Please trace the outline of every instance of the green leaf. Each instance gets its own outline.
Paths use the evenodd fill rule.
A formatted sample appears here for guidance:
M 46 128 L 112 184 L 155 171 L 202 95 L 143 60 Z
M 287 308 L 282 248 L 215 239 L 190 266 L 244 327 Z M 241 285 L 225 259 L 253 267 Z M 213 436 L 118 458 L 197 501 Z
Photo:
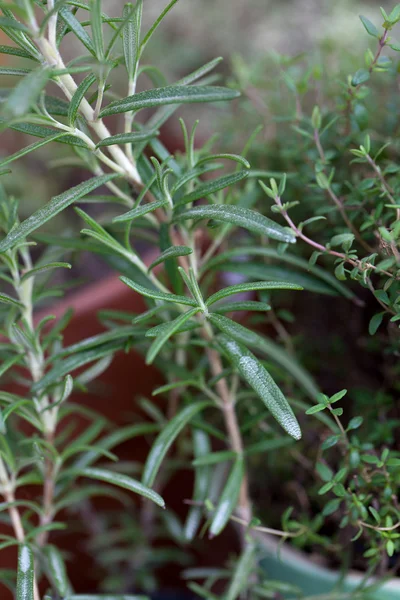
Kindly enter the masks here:
M 186 246 L 172 246 L 163 251 L 161 254 L 156 260 L 152 262 L 148 269 L 150 271 L 155 267 L 160 264 L 169 259 L 180 256 L 185 256 L 189 255 L 193 253 L 192 249 Z
M 54 263 L 49 263 L 45 265 L 34 268 L 24 273 L 21 279 L 21 283 L 25 281 L 31 277 L 35 276 L 38 274 L 54 268 L 65 268 L 70 269 L 72 268 L 69 263 L 59 262 L 52 262 Z
M 210 194 L 226 188 L 242 180 L 248 176 L 248 171 L 243 170 L 236 173 L 234 173 L 215 179 L 211 180 L 199 185 L 196 189 L 181 198 L 177 204 L 177 205 L 181 205 L 193 202 L 197 200 L 205 197 Z
M 289 404 L 276 384 L 265 368 L 257 358 L 242 344 L 229 337 L 228 336 L 230 328 L 229 320 L 220 315 L 212 314 L 209 319 L 225 334 L 218 338 L 219 343 L 233 365 L 236 367 L 243 378 L 257 394 L 278 422 L 287 433 L 297 440 L 301 439 L 301 431 L 296 418 Z
M 95 49 L 92 41 L 90 37 L 86 31 L 80 23 L 72 13 L 67 7 L 64 6 L 59 9 L 59 16 L 69 28 L 88 50 L 94 57 L 96 54 Z
M 226 600 L 235 600 L 239 598 L 241 593 L 249 586 L 251 573 L 257 566 L 255 542 L 251 541 L 247 543 L 247 544 L 234 569 L 234 574 L 226 594 Z
M 33 60 L 37 59 L 34 57 L 24 49 L 16 47 L 4 45 L 0 45 L 0 53 L 3 54 L 11 55 Z
M 18 76 L 22 77 L 32 72 L 28 69 L 16 68 L 4 67 L 0 66 L 0 75 L 11 76 Z
M 52 582 L 58 593 L 62 597 L 67 596 L 70 590 L 70 586 L 67 575 L 64 561 L 58 548 L 52 545 L 47 545 L 44 551 L 46 558 L 46 565 L 49 570 Z
M 16 595 L 16 600 L 34 600 L 34 560 L 33 553 L 30 547 L 25 544 L 21 544 L 19 548 L 18 559 L 17 584 Z
M 213 516 L 209 532 L 210 537 L 213 537 L 219 534 L 225 527 L 236 507 L 244 474 L 244 462 L 242 457 L 237 457 L 224 488 Z
M 318 399 L 320 391 L 311 377 L 293 357 L 277 344 L 269 339 L 239 324 L 232 320 L 220 315 L 219 322 L 220 329 L 225 325 L 226 329 L 223 332 L 229 335 L 239 342 L 259 353 L 266 355 L 280 366 L 293 377 L 314 400 Z
M 163 198 L 164 199 L 154 201 L 141 206 L 139 206 L 125 213 L 114 218 L 112 222 L 124 222 L 134 220 L 143 216 L 167 204 L 167 200 Z
M 51 142 L 59 139 L 62 137 L 66 136 L 66 132 L 61 132 L 54 135 L 47 136 L 44 140 L 37 142 L 27 146 L 15 153 L 8 156 L 0 162 L 0 169 L 6 165 L 39 148 Z
M 29 110 L 37 101 L 41 92 L 50 78 L 51 72 L 48 68 L 39 67 L 40 68 L 31 72 L 19 82 L 17 86 L 13 90 L 8 97 L 2 109 L 2 113 L 9 118 L 16 118 L 21 117 L 26 114 Z
M 139 56 L 140 32 L 140 26 L 142 7 L 142 0 L 140 0 L 135 6 L 135 9 L 131 3 L 125 4 L 123 12 L 123 18 L 128 20 L 127 21 L 123 29 L 123 48 L 125 64 L 129 80 L 133 80 L 136 72 Z
M 292 232 L 275 223 L 268 218 L 250 209 L 237 206 L 225 205 L 204 205 L 191 208 L 175 216 L 173 221 L 177 222 L 190 219 L 196 220 L 201 219 L 211 219 L 242 227 L 248 230 L 271 238 L 286 243 L 295 243 L 296 239 Z
M 101 111 L 100 118 L 107 116 L 131 111 L 135 112 L 142 109 L 175 104 L 182 104 L 202 102 L 211 102 L 231 100 L 238 97 L 239 93 L 228 88 L 207 86 L 169 86 L 162 88 L 157 88 L 138 93 L 123 99 L 112 102 Z
M 240 293 L 249 291 L 268 290 L 282 289 L 287 290 L 302 290 L 302 287 L 295 284 L 283 282 L 260 281 L 258 282 L 253 282 L 233 285 L 225 288 L 211 295 L 206 301 L 206 305 L 208 306 L 226 297 Z
M 371 319 L 369 323 L 369 329 L 368 327 L 369 333 L 370 335 L 374 335 L 377 331 L 383 320 L 384 314 L 385 316 L 385 311 L 382 311 L 382 312 L 375 314 Z
M 347 431 L 358 429 L 362 424 L 363 422 L 363 417 L 359 416 L 357 417 L 353 417 L 349 422 L 347 427 Z
M 96 77 L 94 74 L 90 74 L 84 78 L 77 88 L 73 96 L 69 105 L 68 116 L 69 125 L 74 126 L 80 105 L 85 95 L 88 90 L 96 81 Z
M 47 138 L 51 137 L 57 132 L 53 129 L 49 128 L 43 126 L 30 123 L 20 123 L 16 124 L 10 125 L 10 128 L 16 131 L 24 133 L 36 137 L 43 138 Z M 87 144 L 79 138 L 72 135 L 67 135 L 60 137 L 56 142 L 80 147 L 87 148 Z
M 364 69 L 359 69 L 354 75 L 351 82 L 352 86 L 356 87 L 366 82 L 370 79 L 370 74 L 368 70 Z
M 397 4 L 392 10 L 389 15 L 388 18 L 389 21 L 392 25 L 400 20 L 400 4 Z
M 146 358 L 146 364 L 151 364 L 154 360 L 158 354 L 161 349 L 171 336 L 178 331 L 180 327 L 201 310 L 199 307 L 196 307 L 179 316 L 168 324 L 168 325 L 164 330 L 153 342 L 148 351 Z
M 282 281 L 299 285 L 303 289 L 323 294 L 336 295 L 336 292 L 332 286 L 324 281 L 308 273 L 295 271 L 283 265 L 272 265 L 263 263 L 247 262 L 236 262 L 222 263 L 221 268 L 227 272 L 237 272 L 248 278 L 262 280 Z
M 379 38 L 379 32 L 375 25 L 367 18 L 365 16 L 361 15 L 360 15 L 360 19 L 364 27 L 368 34 L 372 36 L 372 37 Z
M 128 476 L 104 469 L 90 467 L 74 472 L 77 475 L 101 481 L 126 489 L 142 496 L 152 501 L 163 508 L 165 508 L 165 502 L 161 496 L 142 483 Z
M 109 342 L 91 349 L 73 354 L 63 361 L 59 362 L 39 380 L 32 385 L 32 392 L 35 393 L 40 392 L 48 386 L 55 384 L 58 380 L 68 374 L 72 371 L 88 363 L 93 362 L 103 357 L 111 354 L 117 351 L 123 347 L 124 342 L 120 340 Z
M 73 203 L 86 195 L 95 189 L 115 178 L 117 174 L 108 174 L 110 175 L 96 176 L 76 186 L 57 196 L 52 198 L 48 204 L 38 210 L 19 225 L 10 231 L 8 235 L 0 242 L 0 254 L 13 247 L 18 242 L 26 237 L 56 215 Z
M 165 293 L 155 289 L 153 290 L 142 286 L 131 280 L 123 276 L 119 278 L 129 287 L 135 291 L 143 296 L 151 298 L 155 300 L 161 300 L 169 302 L 197 307 L 197 304 L 194 299 L 183 296 L 173 294 L 169 293 Z
M 228 302 L 214 307 L 214 311 L 220 313 L 226 313 L 238 311 L 250 311 L 263 312 L 271 310 L 271 306 L 265 302 L 251 301 L 239 301 L 237 302 Z
M 150 28 L 144 37 L 140 47 L 140 53 L 142 53 L 147 44 L 154 33 L 164 18 L 171 9 L 176 3 L 179 0 L 171 0 Z
M 223 264 L 226 260 L 240 256 L 261 256 L 279 261 L 280 264 L 285 263 L 298 267 L 304 271 L 308 272 L 322 280 L 343 296 L 353 300 L 355 296 L 346 286 L 341 283 L 333 276 L 322 268 L 314 265 L 309 264 L 309 261 L 285 252 L 283 254 L 272 248 L 268 248 L 257 246 L 246 247 L 239 248 L 233 248 L 224 252 L 217 256 L 207 263 L 207 268 L 209 268 L 222 264 L 221 268 L 225 269 Z
M 143 130 L 136 132 L 132 132 L 111 136 L 100 141 L 96 146 L 96 148 L 106 146 L 115 145 L 115 144 L 119 145 L 129 143 L 135 143 L 149 140 L 157 136 L 159 132 L 157 129 L 147 130 Z
M 204 401 L 193 403 L 182 410 L 170 420 L 156 439 L 151 449 L 144 466 L 142 481 L 145 485 L 152 486 L 162 462 L 169 449 L 181 431 L 194 416 L 208 407 L 213 405 L 209 402 Z
M 24 304 L 13 298 L 7 294 L 3 293 L 0 293 L 0 303 L 2 303 L 9 304 L 18 308 L 23 309 L 25 308 Z
M 224 451 L 212 452 L 211 451 L 205 455 L 197 458 L 192 462 L 193 466 L 197 467 L 217 464 L 221 462 L 225 462 L 237 458 L 237 453 L 233 451 L 225 450 Z
M 90 6 L 91 8 L 91 27 L 94 47 L 96 56 L 100 62 L 102 61 L 104 56 L 104 46 L 102 26 L 101 0 L 91 0 Z
M 210 488 L 211 476 L 211 469 L 207 466 L 195 468 L 195 480 L 194 485 L 193 500 L 200 504 L 191 506 L 184 527 L 184 539 L 190 541 L 194 539 L 201 522 L 203 515 L 203 508 L 202 504 L 206 499 Z M 204 458 L 210 454 L 211 450 L 211 444 L 208 434 L 203 431 L 194 428 L 192 432 L 194 454 L 197 460 Z

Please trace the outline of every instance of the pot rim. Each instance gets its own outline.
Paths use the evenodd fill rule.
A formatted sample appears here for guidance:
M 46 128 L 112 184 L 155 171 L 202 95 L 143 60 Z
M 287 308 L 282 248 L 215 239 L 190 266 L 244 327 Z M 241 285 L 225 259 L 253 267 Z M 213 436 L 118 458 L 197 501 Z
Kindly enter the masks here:
M 303 568 L 305 574 L 311 572 L 330 581 L 334 582 L 339 579 L 339 571 L 314 563 L 310 557 L 303 551 L 293 547 L 288 543 L 280 544 L 274 536 L 258 532 L 256 538 L 268 555 L 275 558 L 283 563 L 291 563 Z M 342 580 L 355 587 L 364 579 L 364 575 L 361 571 L 355 570 L 349 570 Z M 382 583 L 379 590 L 400 592 L 400 577 L 394 577 Z M 370 584 L 379 582 L 379 578 L 372 577 L 368 580 Z

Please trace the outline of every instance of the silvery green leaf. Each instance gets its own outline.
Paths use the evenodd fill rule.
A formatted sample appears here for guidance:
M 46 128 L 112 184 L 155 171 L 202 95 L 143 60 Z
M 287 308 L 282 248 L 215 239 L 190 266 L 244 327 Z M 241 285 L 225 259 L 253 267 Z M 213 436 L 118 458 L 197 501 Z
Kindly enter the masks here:
M 293 232 L 274 222 L 270 219 L 253 210 L 237 206 L 227 205 L 201 205 L 186 210 L 174 217 L 175 222 L 190 220 L 211 219 L 227 223 L 241 227 L 258 234 L 267 236 L 278 241 L 288 243 L 295 243 L 296 239 Z
M 239 97 L 239 93 L 228 88 L 207 86 L 175 86 L 153 89 L 138 93 L 123 99 L 112 102 L 101 111 L 100 117 L 132 111 L 135 112 L 145 108 L 177 104 L 225 101 Z

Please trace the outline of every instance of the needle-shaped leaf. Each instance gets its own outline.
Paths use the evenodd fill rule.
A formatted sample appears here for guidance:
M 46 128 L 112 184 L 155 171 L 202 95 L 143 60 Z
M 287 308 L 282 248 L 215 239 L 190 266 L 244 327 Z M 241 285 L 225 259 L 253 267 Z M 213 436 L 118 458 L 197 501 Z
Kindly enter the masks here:
M 19 225 L 10 231 L 6 237 L 0 243 L 0 254 L 11 248 L 18 242 L 26 237 L 71 204 L 117 176 L 115 173 L 107 175 L 94 177 L 80 184 L 53 198 L 43 207 L 38 210 Z
M 206 301 L 206 305 L 209 306 L 218 301 L 224 298 L 235 294 L 252 291 L 281 289 L 288 290 L 303 290 L 301 286 L 294 284 L 285 282 L 263 281 L 256 282 L 253 282 L 229 286 L 211 295 Z
M 92 32 L 93 44 L 95 50 L 96 56 L 99 61 L 102 61 L 104 56 L 104 46 L 102 26 L 101 0 L 91 0 L 90 6 L 91 14 L 91 28 Z
M 215 324 L 218 320 L 218 327 L 222 332 L 227 334 L 232 337 L 237 341 L 252 349 L 257 353 L 263 354 L 272 360 L 292 376 L 313 400 L 317 399 L 320 391 L 312 378 L 304 368 L 283 348 L 271 340 L 222 315 L 212 314 L 216 316 L 211 317 Z
M 174 217 L 174 222 L 179 222 L 185 220 L 190 220 L 211 219 L 227 223 L 241 227 L 258 234 L 266 236 L 281 242 L 290 243 L 295 243 L 296 239 L 293 232 L 281 226 L 270 219 L 253 210 L 237 206 L 225 205 L 201 205 L 186 210 Z
M 196 307 L 179 316 L 168 324 L 168 325 L 164 330 L 154 341 L 150 347 L 146 357 L 146 363 L 151 364 L 161 349 L 171 336 L 178 331 L 181 326 L 185 324 L 188 320 L 198 312 L 199 312 L 200 308 Z
M 11 46 L 4 45 L 0 45 L 0 53 L 3 54 L 12 55 L 24 58 L 36 60 L 36 58 L 34 57 L 24 49 Z
M 140 47 L 141 53 L 142 53 L 147 44 L 154 33 L 164 18 L 171 9 L 176 3 L 179 0 L 171 0 L 161 13 L 145 35 Z
M 153 444 L 144 466 L 142 480 L 143 484 L 149 486 L 153 485 L 155 479 L 162 462 L 169 449 L 181 431 L 194 416 L 213 404 L 210 402 L 204 401 L 193 403 L 183 409 L 168 422 Z
M 67 596 L 70 590 L 70 586 L 67 575 L 65 564 L 62 556 L 58 548 L 52 545 L 47 545 L 44 551 L 46 558 L 46 564 L 48 568 L 52 582 L 58 593 L 62 597 Z
M 101 111 L 100 117 L 131 111 L 135 112 L 145 108 L 177 104 L 225 101 L 231 100 L 239 96 L 239 93 L 228 88 L 208 86 L 188 86 L 177 85 L 161 88 L 157 88 L 138 93 L 123 99 L 112 102 Z
M 219 343 L 231 363 L 236 367 L 243 378 L 257 394 L 278 422 L 287 433 L 297 440 L 301 438 L 301 431 L 296 418 L 288 402 L 270 375 L 260 361 L 242 344 L 236 341 L 231 337 L 224 334 L 219 339 Z M 225 332 L 228 329 L 225 321 L 220 327 L 222 316 L 213 314 L 209 317 L 215 325 Z
M 179 200 L 176 205 L 178 206 L 196 201 L 197 200 L 205 197 L 210 194 L 226 188 L 242 180 L 248 176 L 248 172 L 245 170 L 220 177 L 199 185 L 197 188 Z
M 96 148 L 105 146 L 116 145 L 120 145 L 128 143 L 135 143 L 153 139 L 151 138 L 156 137 L 159 132 L 156 128 L 151 130 L 145 130 L 120 134 L 108 137 L 101 141 L 96 145 Z
M 94 57 L 96 54 L 95 49 L 92 41 L 90 37 L 84 28 L 81 24 L 67 7 L 64 6 L 60 8 L 59 13 L 58 13 L 60 17 L 69 28 L 88 50 Z
M 86 93 L 90 87 L 94 84 L 96 80 L 96 75 L 90 74 L 86 77 L 85 77 L 76 90 L 71 100 L 69 107 L 68 116 L 68 120 L 71 126 L 73 126 L 75 122 L 78 112 L 81 103 Z
M 213 537 L 221 533 L 229 520 L 236 507 L 244 474 L 244 462 L 242 457 L 238 456 L 232 468 L 219 500 L 214 514 L 212 520 L 208 536 Z
M 65 132 L 61 132 L 54 135 L 50 135 L 41 141 L 37 142 L 25 147 L 17 152 L 8 156 L 0 162 L 0 168 L 1 168 L 12 162 L 33 151 L 49 143 L 57 140 L 67 135 Z
M 105 482 L 131 491 L 151 500 L 156 504 L 165 509 L 165 502 L 161 496 L 142 483 L 128 476 L 104 469 L 92 467 L 88 467 L 76 472 L 77 475 Z
M 31 277 L 51 269 L 58 268 L 65 268 L 70 269 L 72 268 L 69 263 L 61 262 L 52 262 L 54 263 L 49 263 L 45 265 L 36 267 L 24 273 L 21 278 L 21 282 L 23 282 Z
M 143 205 L 139 206 L 125 213 L 114 218 L 112 222 L 121 222 L 130 221 L 141 217 L 167 204 L 167 199 L 162 199 Z
M 177 295 L 169 293 L 165 293 L 158 290 L 153 290 L 140 285 L 124 276 L 123 275 L 120 279 L 127 285 L 132 289 L 143 296 L 151 298 L 155 300 L 161 300 L 178 304 L 193 306 L 198 306 L 195 300 L 191 298 L 184 296 Z
M 26 114 L 29 110 L 37 101 L 41 92 L 50 78 L 51 72 L 48 68 L 41 67 L 29 73 L 29 74 L 22 79 L 9 95 L 2 109 L 2 114 L 7 116 L 9 118 L 21 117 Z
M 10 128 L 16 131 L 37 137 L 42 138 L 49 138 L 57 132 L 54 129 L 48 128 L 41 125 L 30 123 L 16 123 L 10 126 Z M 87 148 L 87 144 L 79 138 L 72 135 L 65 135 L 54 141 L 66 144 L 80 147 Z
M 172 258 L 181 256 L 185 256 L 193 253 L 192 249 L 186 246 L 173 246 L 168 248 L 154 261 L 151 264 L 148 268 L 149 271 L 166 260 Z
M 200 466 L 195 468 L 195 478 L 193 496 L 194 501 L 200 503 L 200 505 L 193 505 L 190 509 L 184 527 L 184 536 L 185 540 L 189 541 L 194 539 L 203 516 L 203 510 L 202 503 L 206 500 L 210 485 L 212 472 L 208 466 Z M 193 446 L 195 458 L 199 460 L 208 456 L 211 451 L 211 444 L 208 434 L 199 429 L 193 428 L 192 432 Z
M 2 303 L 9 304 L 18 308 L 20 308 L 25 309 L 24 304 L 13 298 L 7 294 L 3 293 L 0 293 L 0 303 Z
M 29 74 L 31 70 L 27 69 L 18 68 L 4 67 L 0 67 L 0 75 L 17 76 L 23 77 L 25 75 Z
M 214 311 L 221 313 L 226 313 L 238 311 L 263 312 L 271 310 L 271 306 L 265 302 L 249 301 L 245 301 L 241 302 L 240 301 L 236 302 L 228 302 L 214 307 Z
M 127 21 L 123 29 L 123 48 L 125 64 L 128 76 L 129 79 L 133 79 L 136 71 L 139 55 L 140 33 L 142 6 L 143 0 L 139 0 L 134 8 L 131 2 L 126 4 L 123 11 L 123 18 L 128 20 Z
M 64 360 L 58 363 L 39 380 L 33 384 L 32 389 L 31 387 L 33 393 L 38 393 L 45 389 L 47 386 L 55 384 L 61 378 L 68 374 L 72 371 L 88 363 L 93 362 L 103 357 L 111 354 L 123 348 L 124 340 L 115 340 L 85 351 L 79 352 L 70 356 Z
M 226 600 L 237 600 L 243 591 L 248 587 L 252 571 L 256 568 L 257 564 L 255 553 L 256 548 L 254 542 L 250 540 L 247 544 L 234 570 L 234 575 L 226 593 Z
M 32 550 L 28 545 L 22 544 L 19 549 L 18 558 L 17 583 L 16 596 L 16 600 L 34 600 L 34 559 Z

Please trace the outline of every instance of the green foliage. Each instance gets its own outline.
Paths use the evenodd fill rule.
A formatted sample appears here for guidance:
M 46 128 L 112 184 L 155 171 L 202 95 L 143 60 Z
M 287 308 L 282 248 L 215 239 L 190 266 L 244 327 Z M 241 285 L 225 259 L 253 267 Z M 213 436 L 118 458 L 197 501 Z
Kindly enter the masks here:
M 188 583 L 200 597 L 215 599 L 213 584 L 223 578 L 226 599 L 278 597 L 302 593 L 288 583 L 266 579 L 258 565 L 257 535 L 273 534 L 300 546 L 341 556 L 342 544 L 361 543 L 365 570 L 385 574 L 400 551 L 398 489 L 400 459 L 394 433 L 397 423 L 393 397 L 397 391 L 400 310 L 399 289 L 400 186 L 396 144 L 397 64 L 383 54 L 385 47 L 400 51 L 389 33 L 400 20 L 400 5 L 385 13 L 381 30 L 363 15 L 360 20 L 375 48 L 332 75 L 330 56 L 323 50 L 321 65 L 309 58 L 274 55 L 274 73 L 266 82 L 264 65 L 243 70 L 239 58 L 234 61 L 237 79 L 227 87 L 212 85 L 219 57 L 171 83 L 155 66 L 142 63 L 142 53 L 177 0 L 172 0 L 145 34 L 142 30 L 143 0 L 121 6 L 119 17 L 108 17 L 102 0 L 0 3 L 0 27 L 10 40 L 0 51 L 17 64 L 0 68 L 0 75 L 14 75 L 15 86 L 1 90 L 0 127 L 41 139 L 2 159 L 1 168 L 50 144 L 62 151 L 51 167 L 72 165 L 90 173 L 86 180 L 47 200 L 33 212 L 14 198 L 5 170 L 0 195 L 0 279 L 1 362 L 0 421 L 0 492 L 5 520 L 15 535 L 2 536 L 1 550 L 18 543 L 20 556 L 14 573 L 0 574 L 19 600 L 40 600 L 38 585 L 45 582 L 50 600 L 144 599 L 122 594 L 135 580 L 135 589 L 154 592 L 158 567 L 191 560 L 191 544 L 208 532 L 208 544 L 232 522 L 240 526 L 242 553 L 226 570 L 204 569 L 204 584 Z M 359 321 L 367 323 L 356 345 L 390 359 L 379 389 L 322 394 L 314 378 L 322 369 L 335 375 L 341 349 L 319 357 L 298 320 L 298 306 L 316 294 L 327 315 L 336 302 L 367 312 Z M 56 319 L 47 298 L 63 295 L 65 286 L 56 285 L 59 268 L 74 271 L 81 250 L 98 256 L 146 306 L 141 314 L 104 309 L 99 316 L 102 332 L 67 345 L 70 311 Z M 113 394 L 102 383 L 102 375 L 118 352 L 135 350 L 160 373 L 149 397 L 140 397 L 133 368 L 130 387 L 139 412 L 126 411 L 133 423 L 112 428 L 103 416 L 74 401 L 76 391 Z M 199 147 L 195 142 L 197 120 L 191 130 L 180 120 L 185 151 L 174 155 L 160 142 L 160 129 L 181 105 L 220 102 L 229 116 L 228 101 L 239 99 L 250 122 L 232 117 L 228 125 L 239 136 L 257 125 L 241 156 L 216 147 L 213 138 Z M 104 577 L 98 595 L 75 593 L 69 578 L 70 564 L 55 530 L 77 526 L 72 513 L 80 507 L 93 523 L 88 549 Z M 178 477 L 189 468 L 195 473 L 188 514 L 175 514 L 165 501 L 172 474 Z M 307 509 L 281 511 L 292 464 L 307 469 L 301 498 Z M 255 512 L 265 515 L 249 491 L 271 478 L 280 494 L 263 527 Z M 275 112 L 275 140 L 257 142 L 260 116 L 253 105 L 255 94 L 266 95 L 265 107 Z M 118 445 L 140 437 L 149 447 L 146 460 L 134 455 L 119 461 Z M 47 230 L 69 211 L 86 228 L 55 234 Z M 91 499 L 103 495 L 123 505 L 123 509 L 97 514 Z M 82 52 L 66 62 L 63 47 L 75 37 Z M 114 74 L 122 73 L 125 91 L 114 85 Z M 119 114 L 118 127 L 112 135 L 107 122 Z M 46 91 L 57 85 L 61 98 Z M 70 206 L 85 202 L 88 212 Z M 153 249 L 150 260 L 142 242 Z

